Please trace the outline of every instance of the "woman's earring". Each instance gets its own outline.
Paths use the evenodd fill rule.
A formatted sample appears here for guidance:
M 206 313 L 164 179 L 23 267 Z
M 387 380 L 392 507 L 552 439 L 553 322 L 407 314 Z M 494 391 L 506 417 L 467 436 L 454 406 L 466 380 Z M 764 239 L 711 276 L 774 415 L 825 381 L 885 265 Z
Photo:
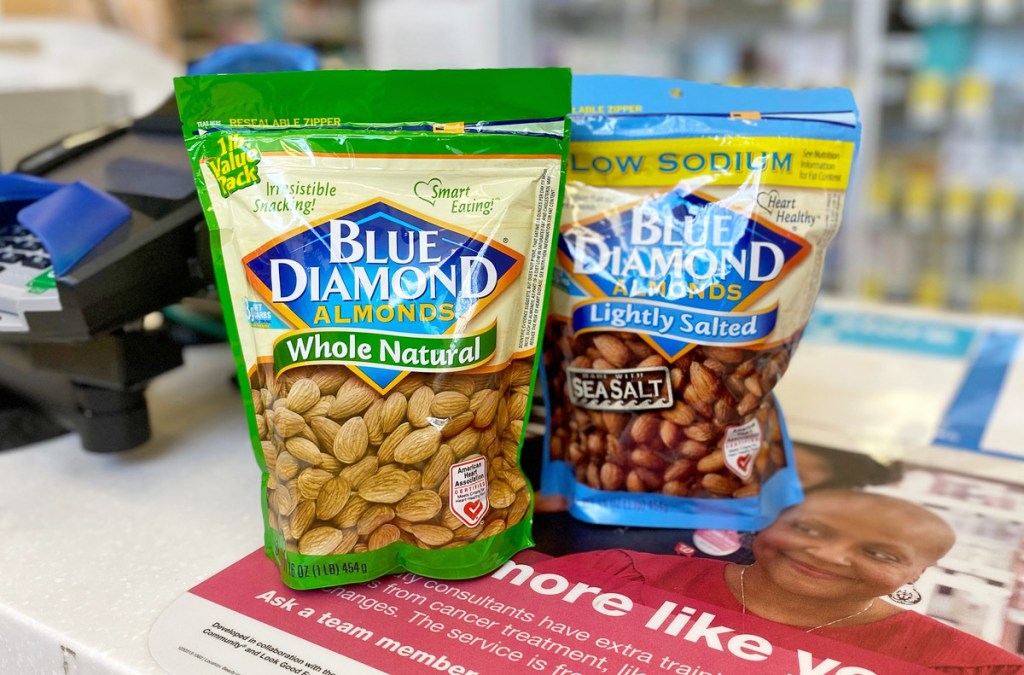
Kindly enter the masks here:
M 917 605 L 922 599 L 922 595 L 912 583 L 907 583 L 891 593 L 888 597 L 895 602 L 902 605 Z

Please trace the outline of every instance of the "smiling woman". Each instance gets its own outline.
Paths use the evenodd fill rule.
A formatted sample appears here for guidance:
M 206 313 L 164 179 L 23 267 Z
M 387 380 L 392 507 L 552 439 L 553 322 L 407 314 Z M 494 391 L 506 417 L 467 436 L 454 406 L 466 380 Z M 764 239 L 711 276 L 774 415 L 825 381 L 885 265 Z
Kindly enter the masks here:
M 815 629 L 834 624 L 861 625 L 899 614 L 899 609 L 877 599 L 917 580 L 924 571 L 935 563 L 952 547 L 956 537 L 949 525 L 931 512 L 910 502 L 874 494 L 834 490 L 814 493 L 802 504 L 788 510 L 753 540 L 756 563 L 748 567 L 733 567 L 726 569 L 726 582 L 743 603 L 745 610 L 779 622 Z
M 774 626 L 775 639 L 801 646 L 801 634 L 810 633 L 899 660 L 908 666 L 899 673 L 933 672 L 964 675 L 1007 675 L 1024 673 L 1024 659 L 931 618 L 887 602 L 886 595 L 899 602 L 899 593 L 947 553 L 956 539 L 948 524 L 929 510 L 903 500 L 870 493 L 837 489 L 811 492 L 803 503 L 784 511 L 774 523 L 754 537 L 754 564 L 738 565 L 716 560 L 612 550 L 588 552 L 551 560 L 544 571 L 590 569 L 618 580 L 602 579 L 602 588 L 619 592 L 643 604 L 659 607 L 666 590 L 727 609 L 760 626 Z

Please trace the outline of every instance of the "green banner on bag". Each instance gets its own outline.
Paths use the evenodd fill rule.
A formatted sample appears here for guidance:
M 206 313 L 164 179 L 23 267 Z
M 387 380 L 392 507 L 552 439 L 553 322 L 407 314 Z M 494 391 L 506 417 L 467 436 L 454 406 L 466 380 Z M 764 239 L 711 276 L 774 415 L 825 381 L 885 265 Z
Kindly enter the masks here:
M 491 359 L 496 349 L 497 325 L 493 323 L 481 332 L 452 336 L 427 336 L 346 330 L 295 331 L 284 336 L 273 345 L 275 373 L 300 365 L 328 363 L 425 371 L 447 371 L 467 369 L 481 365 Z

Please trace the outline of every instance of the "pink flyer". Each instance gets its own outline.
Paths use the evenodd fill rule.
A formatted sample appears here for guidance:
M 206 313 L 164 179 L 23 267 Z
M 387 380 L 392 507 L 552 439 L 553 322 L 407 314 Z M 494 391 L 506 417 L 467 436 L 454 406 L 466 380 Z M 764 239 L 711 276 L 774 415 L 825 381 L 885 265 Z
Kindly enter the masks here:
M 557 675 L 590 674 L 633 675 L 738 675 L 755 672 L 767 675 L 864 675 L 913 672 L 894 659 L 651 586 L 626 577 L 575 564 L 570 556 L 558 559 L 528 551 L 486 577 L 465 581 L 441 581 L 404 573 L 364 584 L 311 591 L 295 591 L 281 584 L 275 567 L 260 549 L 192 589 L 166 610 L 152 630 L 150 648 L 160 664 L 173 674 L 219 673 L 323 675 L 377 673 L 449 673 L 453 675 L 542 672 Z

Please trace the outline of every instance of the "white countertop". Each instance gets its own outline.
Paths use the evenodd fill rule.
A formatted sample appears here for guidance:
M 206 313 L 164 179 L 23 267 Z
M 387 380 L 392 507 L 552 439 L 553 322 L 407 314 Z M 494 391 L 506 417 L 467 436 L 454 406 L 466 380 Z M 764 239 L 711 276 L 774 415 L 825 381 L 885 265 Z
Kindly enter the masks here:
M 252 456 L 230 350 L 224 344 L 186 348 L 185 365 L 156 379 L 147 390 L 153 437 L 142 449 L 107 456 L 83 451 L 75 434 L 0 454 L 0 674 L 134 675 L 164 672 L 148 653 L 149 630 L 161 612 L 185 591 L 262 546 L 258 467 Z M 824 429 L 844 438 L 866 427 L 858 415 L 871 419 L 872 399 L 857 382 L 847 382 L 836 373 L 859 367 L 857 358 L 879 358 L 831 339 L 805 340 L 779 390 L 792 429 L 809 436 Z M 930 446 L 931 430 L 945 406 L 945 397 L 927 410 L 927 430 L 886 436 L 886 444 L 937 468 L 945 457 L 962 471 L 969 465 L 975 475 L 996 474 L 1000 480 L 1024 485 L 1024 463 Z M 883 367 L 866 369 L 874 377 L 883 377 L 894 366 L 906 367 L 905 382 L 923 383 L 911 360 L 897 350 Z M 1005 387 L 1004 396 L 1024 392 L 1024 362 L 1018 361 Z M 955 391 L 967 359 L 953 359 L 946 389 L 950 397 Z M 827 384 L 831 406 L 823 413 L 804 399 L 821 394 Z M 866 425 L 882 434 L 893 427 L 871 423 Z
M 151 441 L 136 451 L 107 455 L 85 452 L 74 434 L 0 454 L 0 673 L 84 675 L 164 673 L 150 655 L 147 644 L 149 630 L 159 614 L 181 593 L 262 545 L 258 468 L 249 445 L 242 406 L 234 380 L 233 360 L 226 344 L 186 348 L 186 365 L 155 379 L 147 391 L 153 435 Z

